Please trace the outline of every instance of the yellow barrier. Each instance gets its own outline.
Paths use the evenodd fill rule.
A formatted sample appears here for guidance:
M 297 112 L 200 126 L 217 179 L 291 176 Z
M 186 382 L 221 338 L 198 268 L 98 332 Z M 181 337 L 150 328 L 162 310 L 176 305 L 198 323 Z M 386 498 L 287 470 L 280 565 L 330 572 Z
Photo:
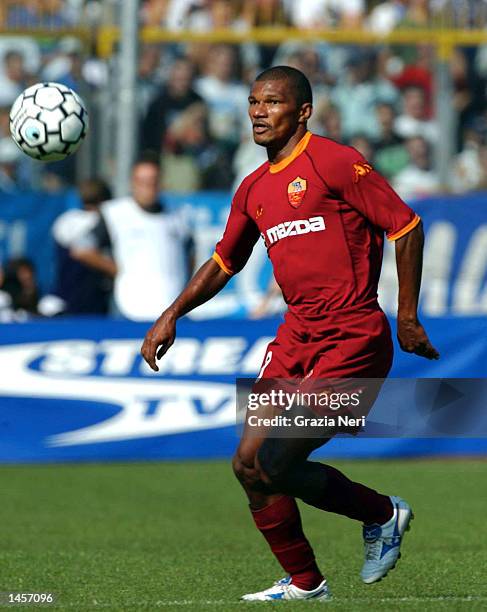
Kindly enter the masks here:
M 84 41 L 88 41 L 93 38 L 96 33 L 86 28 L 65 28 L 59 29 L 37 28 L 0 28 L 0 36 L 30 36 L 35 38 L 56 39 L 68 36 L 72 36 L 80 39 Z
M 242 32 L 227 30 L 215 30 L 210 32 L 170 31 L 160 28 L 147 27 L 140 30 L 140 40 L 145 43 L 197 43 L 195 42 L 241 44 L 247 42 L 254 42 L 262 44 L 279 44 L 290 40 L 308 42 L 324 41 L 336 44 L 374 45 L 383 44 L 430 44 L 438 48 L 438 57 L 447 60 L 456 46 L 475 46 L 487 43 L 487 30 L 440 30 L 436 29 L 396 30 L 386 36 L 382 36 L 363 30 L 302 30 L 291 28 L 257 28 Z M 109 57 L 113 52 L 113 48 L 120 36 L 119 28 L 105 25 L 99 29 L 97 35 L 97 50 L 100 57 Z
M 447 59 L 456 46 L 476 46 L 487 43 L 487 30 L 422 29 L 396 30 L 385 36 L 362 30 L 303 30 L 279 27 L 257 28 L 246 31 L 216 30 L 210 32 L 170 31 L 160 28 L 146 27 L 140 29 L 140 40 L 144 43 L 195 43 L 199 42 L 241 44 L 247 42 L 276 45 L 288 41 L 316 42 L 323 41 L 335 44 L 373 45 L 388 44 L 429 44 L 435 46 L 441 59 Z M 113 54 L 115 45 L 120 37 L 120 29 L 114 26 L 102 26 L 93 31 L 87 28 L 51 29 L 0 28 L 0 35 L 7 35 L 11 36 L 22 35 L 49 39 L 73 36 L 81 40 L 86 45 L 95 40 L 97 52 L 101 58 L 108 58 Z

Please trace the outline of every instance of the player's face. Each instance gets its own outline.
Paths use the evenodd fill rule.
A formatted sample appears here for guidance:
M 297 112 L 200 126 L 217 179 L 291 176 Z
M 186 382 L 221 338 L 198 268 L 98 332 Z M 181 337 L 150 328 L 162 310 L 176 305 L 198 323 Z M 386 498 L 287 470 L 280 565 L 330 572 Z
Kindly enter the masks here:
M 290 84 L 285 78 L 281 80 L 255 81 L 252 87 L 249 98 L 249 114 L 252 124 L 254 141 L 259 145 L 268 147 L 280 143 L 285 143 L 296 131 L 301 123 L 305 123 L 311 113 L 311 104 L 305 104 L 298 108 L 295 95 Z
M 157 201 L 160 190 L 160 174 L 158 169 L 155 165 L 147 163 L 140 163 L 135 166 L 132 176 L 132 193 L 133 197 L 138 204 L 143 207 L 150 207 Z

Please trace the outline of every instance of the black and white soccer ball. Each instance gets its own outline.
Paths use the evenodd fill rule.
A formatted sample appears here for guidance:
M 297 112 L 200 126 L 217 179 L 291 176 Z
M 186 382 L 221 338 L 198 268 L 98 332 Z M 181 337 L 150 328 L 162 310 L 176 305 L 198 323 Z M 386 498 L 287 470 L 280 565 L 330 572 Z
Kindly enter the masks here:
M 47 82 L 34 85 L 25 90 L 15 101 L 10 112 L 10 130 L 13 139 L 21 150 L 32 158 L 43 161 L 53 161 L 62 160 L 76 151 L 87 134 L 88 126 L 88 114 L 82 100 L 73 90 L 62 84 Z

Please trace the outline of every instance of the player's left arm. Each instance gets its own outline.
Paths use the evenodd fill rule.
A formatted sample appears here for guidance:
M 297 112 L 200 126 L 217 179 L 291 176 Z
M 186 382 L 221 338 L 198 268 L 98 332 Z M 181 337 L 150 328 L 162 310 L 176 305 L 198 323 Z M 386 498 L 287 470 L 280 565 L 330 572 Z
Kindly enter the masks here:
M 417 311 L 421 280 L 423 244 L 424 238 L 421 219 L 398 195 L 381 175 L 354 148 L 341 146 L 336 149 L 335 154 L 328 163 L 327 184 L 342 200 L 352 206 L 374 225 L 384 231 L 388 240 L 395 242 L 396 257 L 399 285 L 398 338 L 402 350 L 430 359 L 439 359 L 439 354 L 431 344 L 426 333 L 417 316 Z
M 398 340 L 402 350 L 422 356 L 428 359 L 439 359 L 439 352 L 434 348 L 418 318 L 417 312 L 422 272 L 422 260 L 424 236 L 421 220 L 414 228 L 401 237 L 395 240 L 395 249 L 399 286 L 397 328 Z

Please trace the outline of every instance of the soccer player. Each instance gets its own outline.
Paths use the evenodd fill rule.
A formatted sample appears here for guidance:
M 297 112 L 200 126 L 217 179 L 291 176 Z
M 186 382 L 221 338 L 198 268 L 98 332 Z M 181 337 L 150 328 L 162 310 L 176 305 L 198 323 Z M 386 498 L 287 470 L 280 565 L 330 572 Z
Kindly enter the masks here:
M 392 345 L 389 324 L 376 299 L 381 264 L 384 232 L 395 244 L 399 284 L 398 337 L 401 349 L 433 360 L 439 357 L 417 317 L 422 263 L 423 235 L 421 220 L 397 195 L 387 183 L 355 149 L 308 132 L 306 124 L 312 113 L 312 90 L 306 77 L 297 69 L 281 66 L 268 69 L 256 78 L 249 97 L 249 111 L 255 143 L 267 148 L 268 160 L 244 180 L 234 196 L 226 228 L 212 258 L 201 267 L 175 302 L 164 312 L 147 333 L 141 351 L 151 368 L 157 372 L 156 357 L 160 359 L 174 342 L 177 319 L 214 296 L 245 265 L 257 240 L 262 234 L 278 282 L 288 307 L 284 322 L 265 355 L 259 378 L 298 379 L 307 383 L 310 379 L 385 378 L 392 363 Z M 321 438 L 292 438 L 250 435 L 246 427 L 233 462 L 234 471 L 247 494 L 253 519 L 288 576 L 265 590 L 242 597 L 247 600 L 329 599 L 329 587 L 317 564 L 311 547 L 304 534 L 295 498 L 325 511 L 337 513 L 364 523 L 365 560 L 360 577 L 369 584 L 382 579 L 397 561 L 402 538 L 413 515 L 408 502 L 396 496 L 384 495 L 351 480 L 331 466 L 307 460 L 310 453 L 329 439 L 329 431 Z

